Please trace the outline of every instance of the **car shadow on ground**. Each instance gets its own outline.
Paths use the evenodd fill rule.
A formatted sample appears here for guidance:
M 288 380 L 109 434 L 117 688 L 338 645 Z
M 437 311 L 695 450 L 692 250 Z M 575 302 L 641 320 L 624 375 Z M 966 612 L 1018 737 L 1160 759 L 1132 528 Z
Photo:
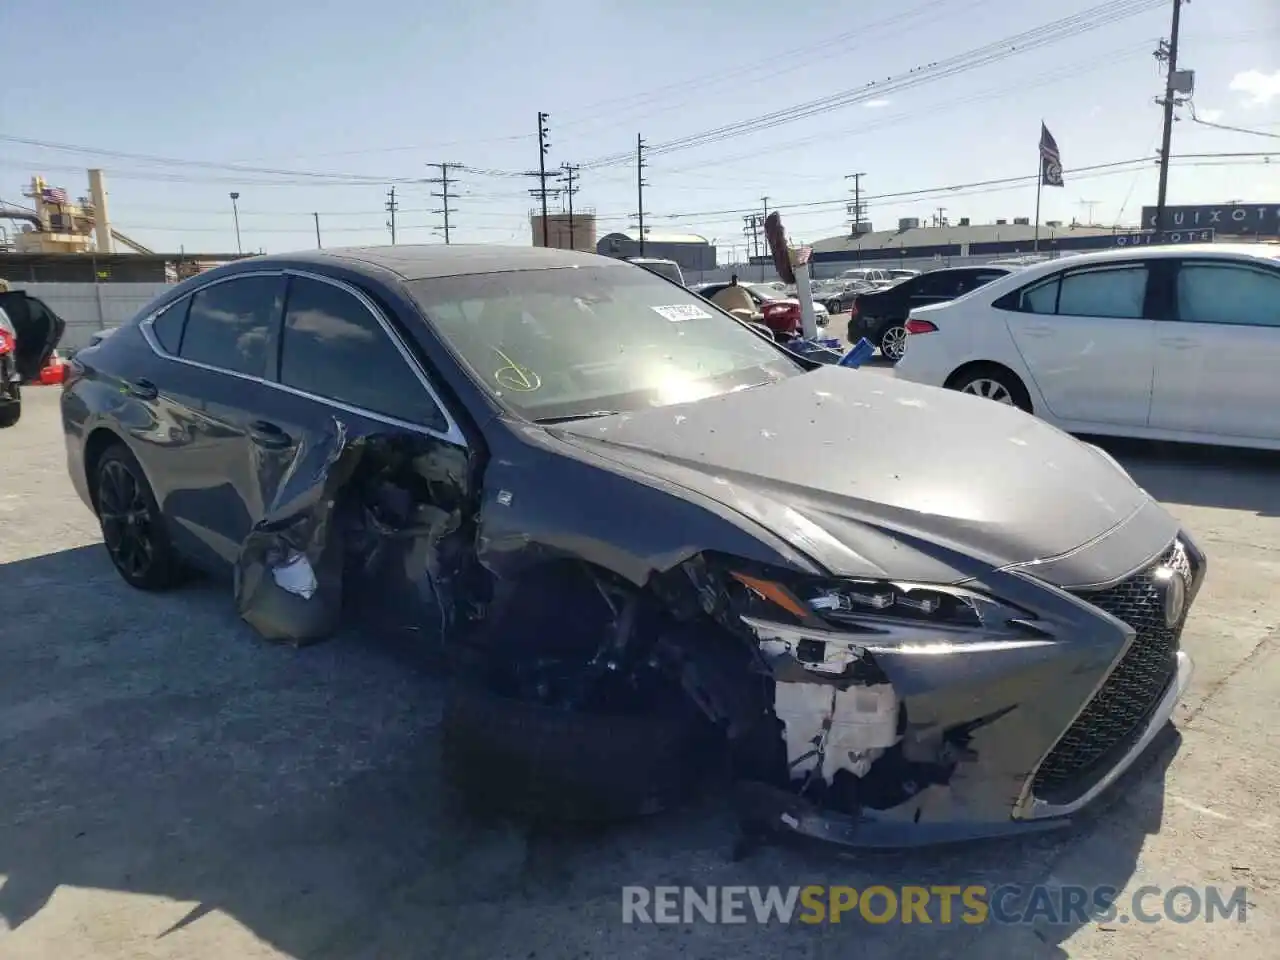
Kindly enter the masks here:
M 442 684 L 428 657 L 396 640 L 349 632 L 304 650 L 264 642 L 235 617 L 225 584 L 198 582 L 167 595 L 141 594 L 120 583 L 99 545 L 0 566 L 0 770 L 0 917 L 14 933 L 43 911 L 58 912 L 55 892 L 63 885 L 166 897 L 133 933 L 169 956 L 196 952 L 166 939 L 193 936 L 208 913 L 224 912 L 277 949 L 299 958 L 453 956 L 644 956 L 680 953 L 707 958 L 858 951 L 862 957 L 1058 957 L 1060 944 L 1080 923 L 1001 926 L 875 924 L 857 917 L 820 925 L 622 924 L 623 885 L 884 886 L 1082 884 L 1124 887 L 1147 835 L 1159 829 L 1164 752 L 1142 776 L 1123 780 L 1115 807 L 1085 823 L 1036 838 L 898 853 L 857 853 L 793 843 L 770 844 L 741 862 L 729 856 L 737 834 L 723 788 L 683 810 L 603 830 L 541 830 L 467 816 L 441 776 L 437 740 Z M 72 916 L 47 926 L 72 930 L 103 918 Z
M 1244 510 L 1268 517 L 1280 516 L 1280 452 L 1176 443 L 1095 437 L 1084 437 L 1112 454 L 1153 497 L 1165 503 Z

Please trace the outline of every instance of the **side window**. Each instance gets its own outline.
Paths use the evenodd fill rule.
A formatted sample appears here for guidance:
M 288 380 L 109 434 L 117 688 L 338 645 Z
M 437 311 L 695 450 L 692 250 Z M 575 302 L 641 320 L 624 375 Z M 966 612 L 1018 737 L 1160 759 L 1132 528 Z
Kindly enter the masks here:
M 1018 301 L 1017 309 L 1026 312 L 1036 314 L 1056 314 L 1060 282 L 1061 277 L 1055 276 L 1049 280 L 1023 290 Z
M 217 368 L 259 377 L 266 375 L 268 347 L 283 300 L 283 278 L 278 276 L 249 276 L 218 283 L 197 292 L 192 296 L 185 329 L 181 336 L 180 357 Z
M 1178 272 L 1176 287 L 1177 319 L 1190 322 L 1280 327 L 1280 274 L 1233 264 L 1184 263 Z
M 345 290 L 317 280 L 295 277 L 290 282 L 280 353 L 280 383 L 306 392 L 378 414 L 439 430 L 447 429 L 445 417 L 380 323 L 361 302 Z
M 1008 275 L 1002 272 L 986 271 L 977 273 L 973 286 L 975 287 L 984 285 Z
M 1127 266 L 1112 269 L 1094 270 L 1066 274 L 1062 280 L 1057 312 L 1061 315 L 1126 319 L 1143 319 L 1148 275 L 1147 267 L 1140 266 Z
M 914 284 L 915 288 L 911 293 L 926 296 L 945 296 L 948 289 L 948 275 L 935 273 L 923 275 L 915 281 L 906 281 Z M 950 280 L 954 281 L 953 275 Z
M 175 356 L 179 355 L 183 331 L 191 298 L 185 297 L 165 308 L 152 320 L 152 330 L 161 347 L 168 353 Z

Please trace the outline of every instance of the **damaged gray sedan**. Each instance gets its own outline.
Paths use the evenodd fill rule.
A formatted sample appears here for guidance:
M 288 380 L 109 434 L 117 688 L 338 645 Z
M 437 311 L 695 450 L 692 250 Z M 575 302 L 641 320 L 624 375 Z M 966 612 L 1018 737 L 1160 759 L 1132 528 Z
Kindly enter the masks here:
M 540 818 L 628 817 L 678 802 L 712 768 L 732 772 L 744 824 L 861 845 L 893 846 L 999 835 L 1060 824 L 1091 803 L 1138 758 L 1167 723 L 1191 673 L 1178 639 L 1207 567 L 1191 537 L 1106 454 L 1010 407 L 797 357 L 678 285 L 620 260 L 538 248 L 404 246 L 251 258 L 178 284 L 128 325 L 76 355 L 61 399 L 71 479 L 100 520 L 109 557 L 129 584 L 148 590 L 174 586 L 191 567 L 231 573 L 238 612 L 265 637 L 300 644 L 321 639 L 344 621 L 403 633 L 446 660 L 454 674 L 442 730 L 447 770 L 473 803 Z

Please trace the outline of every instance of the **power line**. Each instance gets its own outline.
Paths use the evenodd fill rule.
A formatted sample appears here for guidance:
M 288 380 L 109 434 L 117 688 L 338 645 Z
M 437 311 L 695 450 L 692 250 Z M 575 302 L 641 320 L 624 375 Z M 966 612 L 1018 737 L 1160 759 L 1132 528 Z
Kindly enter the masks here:
M 461 167 L 456 163 L 444 162 L 440 163 L 428 163 L 427 166 L 438 169 L 440 176 L 433 178 L 428 178 L 426 182 L 430 184 L 436 184 L 440 186 L 440 192 L 433 192 L 429 195 L 441 199 L 441 207 L 430 212 L 443 216 L 443 238 L 446 245 L 450 245 L 450 214 L 458 212 L 449 206 L 450 198 L 449 188 L 451 183 L 456 183 L 456 178 L 449 178 L 449 170 Z
M 1106 3 L 943 60 L 922 65 L 883 81 L 870 83 L 745 120 L 667 141 L 652 148 L 652 156 L 710 144 L 770 128 L 943 79 L 1043 47 L 1162 6 L 1168 0 L 1112 0 Z M 625 154 L 613 154 L 583 164 L 589 169 L 625 163 Z

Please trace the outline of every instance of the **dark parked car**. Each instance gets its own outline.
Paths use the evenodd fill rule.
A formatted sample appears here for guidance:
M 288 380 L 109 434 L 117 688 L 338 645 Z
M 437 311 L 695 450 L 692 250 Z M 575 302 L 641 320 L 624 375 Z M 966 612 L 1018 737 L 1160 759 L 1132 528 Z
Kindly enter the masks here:
M 879 292 L 859 294 L 853 301 L 848 329 L 849 342 L 854 342 L 863 337 L 879 347 L 884 358 L 897 362 L 904 355 L 907 343 L 906 320 L 912 308 L 950 301 L 1011 272 L 1009 268 L 995 266 L 940 268 L 911 278 Z
M 41 371 L 52 356 L 65 329 L 65 323 L 40 300 L 21 291 L 10 291 L 0 285 L 0 428 L 11 427 L 19 421 L 21 414 L 21 384 L 39 379 Z
M 345 618 L 402 629 L 457 670 L 442 725 L 445 766 L 476 804 L 507 806 L 534 816 L 617 817 L 678 801 L 719 749 L 739 781 L 745 822 L 858 844 L 891 845 L 1007 834 L 1062 823 L 1126 771 L 1168 721 L 1191 671 L 1178 639 L 1206 567 L 1190 536 L 1107 455 L 1010 406 L 796 358 L 691 293 L 617 260 L 545 248 L 403 246 L 261 257 L 226 265 L 182 283 L 104 341 L 78 352 L 61 400 L 71 479 L 100 521 L 108 554 L 127 583 L 151 590 L 173 585 L 186 565 L 232 570 L 239 613 L 269 639 L 318 640 Z

